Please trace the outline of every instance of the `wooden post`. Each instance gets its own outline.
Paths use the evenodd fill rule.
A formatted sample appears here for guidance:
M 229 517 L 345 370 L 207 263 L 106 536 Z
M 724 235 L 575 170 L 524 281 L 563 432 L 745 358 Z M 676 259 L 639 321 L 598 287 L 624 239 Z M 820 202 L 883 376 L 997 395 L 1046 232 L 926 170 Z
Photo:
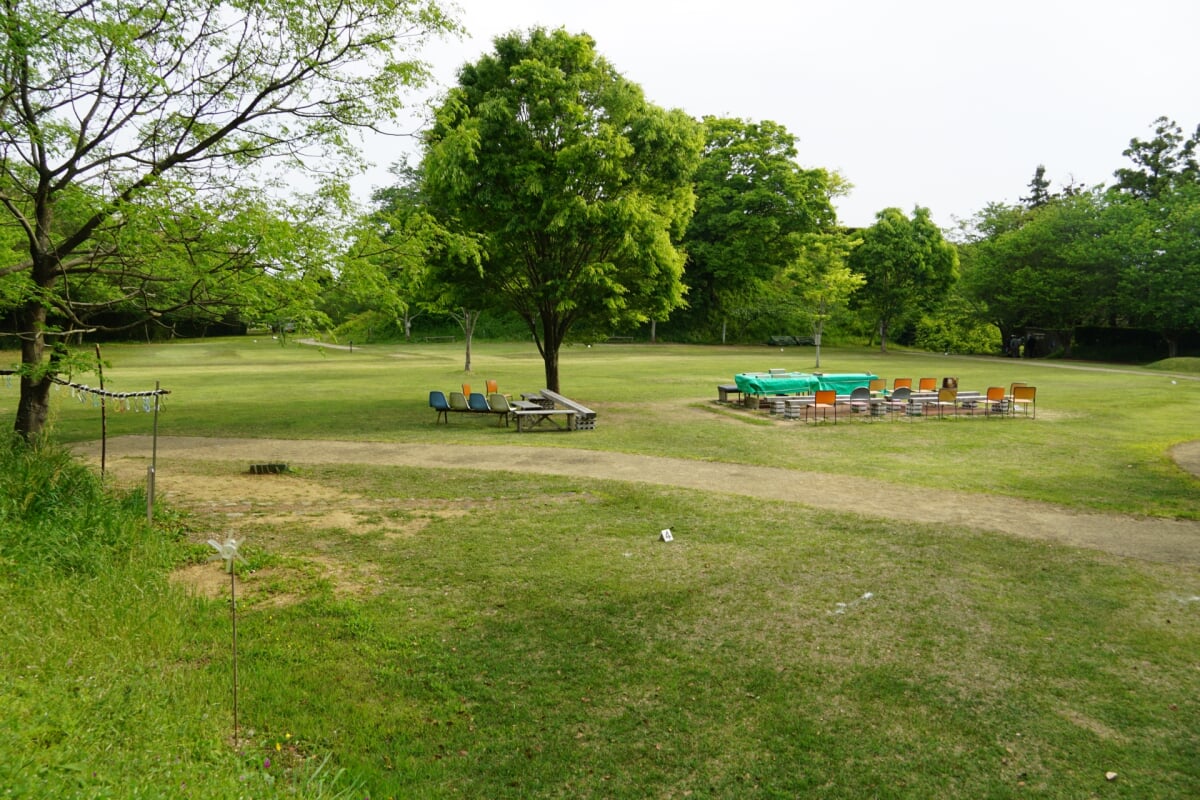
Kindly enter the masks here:
M 101 425 L 102 429 L 101 446 L 101 477 L 104 478 L 106 467 L 106 432 L 107 428 L 106 411 L 106 401 L 104 390 L 103 368 L 102 364 L 100 347 L 98 343 L 94 345 L 97 362 L 97 371 L 99 378 L 99 392 L 101 412 Z
M 157 432 L 160 390 L 160 381 L 156 381 L 153 403 L 152 450 L 152 457 L 151 464 L 148 468 L 147 481 L 147 523 L 153 523 L 153 511 L 155 495 L 155 485 L 157 450 Z

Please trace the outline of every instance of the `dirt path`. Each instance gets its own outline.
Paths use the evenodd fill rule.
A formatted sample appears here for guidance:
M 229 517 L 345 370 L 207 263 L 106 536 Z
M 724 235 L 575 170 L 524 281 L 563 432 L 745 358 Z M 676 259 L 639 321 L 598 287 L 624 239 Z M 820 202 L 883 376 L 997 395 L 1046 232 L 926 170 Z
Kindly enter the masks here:
M 282 462 L 290 465 L 359 463 L 444 469 L 461 463 L 479 469 L 629 481 L 800 503 L 809 507 L 999 533 L 1103 551 L 1117 555 L 1167 563 L 1200 565 L 1200 521 L 1169 520 L 1077 511 L 1045 503 L 893 484 L 880 481 L 774 468 L 574 449 L 503 446 L 465 446 L 335 441 L 255 440 L 160 437 L 158 443 L 158 473 L 160 481 L 174 473 L 176 486 L 188 486 L 184 473 L 189 460 L 233 462 L 226 489 L 204 482 L 208 493 L 244 489 L 247 468 L 253 463 Z M 150 437 L 132 436 L 110 440 L 107 447 L 108 468 L 133 474 L 144 473 L 151 455 Z M 1175 448 L 1174 457 L 1200 475 L 1200 441 Z M 99 461 L 99 442 L 77 446 L 80 455 Z

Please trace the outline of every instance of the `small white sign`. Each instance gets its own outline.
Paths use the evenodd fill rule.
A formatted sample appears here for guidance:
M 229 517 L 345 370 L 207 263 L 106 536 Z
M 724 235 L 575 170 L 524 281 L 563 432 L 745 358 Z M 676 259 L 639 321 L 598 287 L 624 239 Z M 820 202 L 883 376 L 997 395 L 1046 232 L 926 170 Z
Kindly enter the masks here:
M 663 529 L 660 534 L 661 541 L 665 542 L 669 542 L 673 541 L 673 537 L 672 533 L 670 529 Z

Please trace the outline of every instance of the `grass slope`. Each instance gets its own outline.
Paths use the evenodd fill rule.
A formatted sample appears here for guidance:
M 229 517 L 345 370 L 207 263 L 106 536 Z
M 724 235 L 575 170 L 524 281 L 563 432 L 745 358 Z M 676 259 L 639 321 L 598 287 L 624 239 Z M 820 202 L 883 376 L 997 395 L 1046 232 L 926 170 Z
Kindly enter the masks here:
M 204 541 L 232 524 L 220 507 L 184 520 L 168 513 L 152 530 L 139 521 L 141 496 L 104 502 L 76 467 L 54 455 L 31 463 L 7 451 L 0 533 L 0 601 L 6 610 L 0 644 L 0 790 L 10 797 L 917 797 L 1182 798 L 1200 796 L 1200 722 L 1195 655 L 1200 649 L 1200 581 L 1194 570 L 943 527 L 886 524 L 797 506 L 620 483 L 467 471 L 328 466 L 291 476 L 362 500 L 355 524 L 266 516 L 237 520 L 248 537 L 239 612 L 241 744 L 231 749 L 229 601 L 196 599 L 166 580 L 171 566 L 206 560 Z M 461 419 L 437 428 L 423 394 L 462 382 L 460 352 L 437 346 L 349 354 L 221 341 L 107 350 L 111 379 L 133 391 L 159 380 L 172 391 L 159 432 L 565 445 L 785 465 L 1113 509 L 1195 516 L 1195 480 L 1175 473 L 1162 451 L 1196 429 L 1181 422 L 1196 406 L 1196 383 L 1135 370 L 1131 374 L 922 355 L 825 352 L 827 368 L 898 374 L 957 374 L 964 388 L 1025 378 L 1040 386 L 1038 419 L 824 427 L 751 424 L 743 411 L 710 413 L 714 386 L 739 371 L 789 365 L 763 349 L 617 348 L 572 349 L 564 361 L 564 390 L 601 411 L 596 432 L 522 437 L 486 421 Z M 509 392 L 538 388 L 540 364 L 521 347 L 476 347 L 477 380 L 495 376 Z M 63 440 L 94 436 L 96 412 L 62 394 L 55 429 Z M 148 433 L 149 417 L 131 413 L 110 418 L 112 431 Z M 1131 387 L 1152 403 L 1123 400 Z M 656 540 L 669 525 L 676 541 Z

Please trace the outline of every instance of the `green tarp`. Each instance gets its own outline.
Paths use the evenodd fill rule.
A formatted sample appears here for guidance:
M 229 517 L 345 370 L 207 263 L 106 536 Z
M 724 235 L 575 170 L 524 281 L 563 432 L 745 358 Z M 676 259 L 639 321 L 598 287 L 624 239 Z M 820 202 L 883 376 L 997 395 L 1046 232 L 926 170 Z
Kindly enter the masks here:
M 877 379 L 877 375 L 869 373 L 800 373 L 796 372 L 784 373 L 741 373 L 734 376 L 735 383 L 743 393 L 755 395 L 811 394 L 818 390 L 833 390 L 840 394 L 850 394 L 854 388 L 868 388 L 870 380 Z

